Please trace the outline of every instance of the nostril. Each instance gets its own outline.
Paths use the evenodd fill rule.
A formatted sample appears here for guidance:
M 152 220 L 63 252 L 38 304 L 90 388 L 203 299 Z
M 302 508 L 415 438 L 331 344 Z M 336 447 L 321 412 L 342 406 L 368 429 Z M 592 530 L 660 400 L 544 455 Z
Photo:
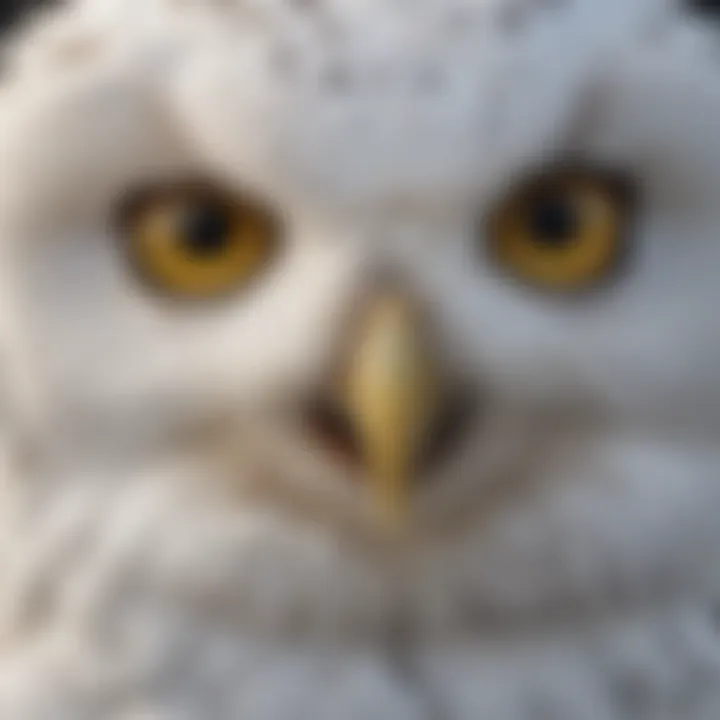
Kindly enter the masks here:
M 344 460 L 356 464 L 360 462 L 360 449 L 357 437 L 347 415 L 334 405 L 321 399 L 317 399 L 310 403 L 307 414 L 307 419 L 310 429 L 329 450 Z
M 457 451 L 467 436 L 477 412 L 477 403 L 474 394 L 458 392 L 451 397 L 438 417 L 435 425 L 431 428 L 419 462 L 419 468 L 424 476 L 437 468 L 447 458 Z

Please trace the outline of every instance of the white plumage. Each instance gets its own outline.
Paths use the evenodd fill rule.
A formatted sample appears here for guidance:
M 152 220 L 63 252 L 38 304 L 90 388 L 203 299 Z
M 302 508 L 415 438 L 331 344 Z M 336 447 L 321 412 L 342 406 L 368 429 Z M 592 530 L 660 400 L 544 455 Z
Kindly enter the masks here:
M 715 611 L 720 592 L 720 333 L 715 322 L 720 301 L 720 98 L 716 28 L 698 11 L 660 0 L 229 0 L 85 0 L 41 16 L 15 37 L 0 100 L 0 206 L 4 452 L 0 549 L 0 719 L 22 720 L 715 720 L 720 714 L 720 638 Z M 464 437 L 422 483 L 414 484 L 403 531 L 385 532 L 361 468 L 349 468 L 316 438 L 297 410 L 319 388 L 327 388 L 353 314 L 381 272 L 426 307 L 445 374 L 478 400 Z M 283 216 L 282 245 L 262 274 L 242 291 L 208 303 L 177 302 L 146 284 L 127 257 L 115 217 L 120 200 L 137 188 L 201 179 L 228 193 L 253 193 Z M 591 293 L 547 293 L 516 279 L 487 251 L 494 208 L 530 178 L 564 165 L 622 171 L 638 194 L 622 267 Z

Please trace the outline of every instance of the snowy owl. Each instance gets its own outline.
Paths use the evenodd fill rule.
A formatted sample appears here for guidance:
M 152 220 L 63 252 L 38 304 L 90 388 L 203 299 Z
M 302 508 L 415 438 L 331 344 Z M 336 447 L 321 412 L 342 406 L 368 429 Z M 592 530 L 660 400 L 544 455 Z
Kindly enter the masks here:
M 0 720 L 716 720 L 720 715 L 720 239 L 720 49 L 713 3 L 625 0 L 80 0 L 44 8 L 6 37 L 0 97 L 0 307 L 2 479 L 0 503 Z

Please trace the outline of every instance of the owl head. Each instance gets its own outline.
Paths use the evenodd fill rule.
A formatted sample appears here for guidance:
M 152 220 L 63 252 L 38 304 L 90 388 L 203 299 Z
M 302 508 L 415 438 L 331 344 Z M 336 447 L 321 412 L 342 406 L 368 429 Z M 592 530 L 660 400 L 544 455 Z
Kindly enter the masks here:
M 720 329 L 720 146 L 717 38 L 707 3 L 477 0 L 248 0 L 244 2 L 86 1 L 41 16 L 14 39 L 0 103 L 0 228 L 7 413 L 28 454 L 6 483 L 8 548 L 20 537 L 52 547 L 42 572 L 58 578 L 85 562 L 100 597 L 118 597 L 119 584 L 208 601 L 219 598 L 233 619 L 276 627 L 303 618 L 303 627 L 385 628 L 400 610 L 405 622 L 436 627 L 643 603 L 716 587 L 720 540 Z

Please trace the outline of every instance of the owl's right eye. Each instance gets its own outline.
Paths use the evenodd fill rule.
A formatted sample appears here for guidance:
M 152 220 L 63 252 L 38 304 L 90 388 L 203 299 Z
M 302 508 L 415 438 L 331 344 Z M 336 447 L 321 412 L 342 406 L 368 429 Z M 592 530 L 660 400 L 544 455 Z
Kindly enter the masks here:
M 138 193 L 124 205 L 119 222 L 127 254 L 135 271 L 156 290 L 173 297 L 194 300 L 217 298 L 241 289 L 260 273 L 276 253 L 281 233 L 281 220 L 271 209 L 254 200 L 228 194 L 211 187 L 203 185 L 155 188 Z
M 574 168 L 547 172 L 514 189 L 493 211 L 488 230 L 491 257 L 504 271 L 527 284 L 545 291 L 575 293 L 595 286 L 609 278 L 626 254 L 629 227 L 634 203 L 632 189 L 624 179 L 599 170 Z

